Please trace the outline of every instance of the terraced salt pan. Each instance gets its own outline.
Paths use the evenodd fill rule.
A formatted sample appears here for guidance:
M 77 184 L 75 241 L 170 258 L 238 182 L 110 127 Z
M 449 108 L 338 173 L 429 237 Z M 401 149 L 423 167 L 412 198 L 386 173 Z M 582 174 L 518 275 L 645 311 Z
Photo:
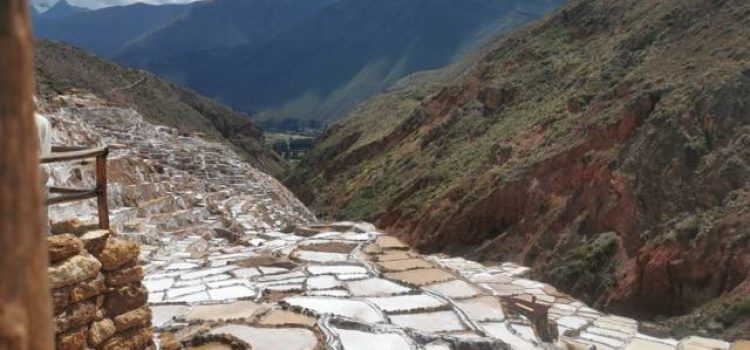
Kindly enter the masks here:
M 183 315 L 184 313 L 188 311 L 189 307 L 185 305 L 151 305 L 152 318 L 152 322 L 153 326 L 157 328 L 161 327 L 165 325 L 176 317 Z
M 411 291 L 411 289 L 403 286 L 391 281 L 379 278 L 371 278 L 363 280 L 346 282 L 346 285 L 352 295 L 357 296 L 370 296 L 374 297 L 379 296 L 386 296 L 405 293 Z
M 344 350 L 382 350 L 386 349 L 391 350 L 411 350 L 412 346 L 407 338 L 400 334 L 390 333 L 372 333 L 355 330 L 333 328 L 334 332 L 338 335 Z
M 215 304 L 199 305 L 193 306 L 184 314 L 184 318 L 189 321 L 195 321 L 199 320 L 206 321 L 233 320 L 251 317 L 255 312 L 261 308 L 261 305 L 251 301 L 239 301 L 237 302 L 222 304 Z
M 308 291 L 305 295 L 312 296 L 321 296 L 342 297 L 346 297 L 350 296 L 349 292 L 345 290 L 339 289 L 330 289 L 326 290 L 316 290 Z
M 407 311 L 423 309 L 432 309 L 448 305 L 445 301 L 439 299 L 429 295 L 423 294 L 418 294 L 416 295 L 407 295 L 384 297 L 368 298 L 368 300 L 375 304 L 381 309 L 387 312 L 392 312 Z
M 322 252 L 314 251 L 298 250 L 292 255 L 297 259 L 305 261 L 318 262 L 341 261 L 345 261 L 349 258 L 347 254 L 335 253 Z
M 200 293 L 196 293 L 182 296 L 172 299 L 166 301 L 175 302 L 187 302 L 185 303 L 201 302 L 210 301 L 210 299 L 209 295 L 205 292 L 198 292 Z
M 310 265 L 306 268 L 310 274 L 315 275 L 331 274 L 335 275 L 354 274 L 366 274 L 368 270 L 363 267 L 358 265 Z
M 488 296 L 483 296 L 472 299 L 464 300 L 460 301 L 456 301 L 456 305 L 463 311 L 464 311 L 471 320 L 479 322 L 482 321 L 501 321 L 505 319 L 505 316 L 502 305 L 497 298 Z
M 536 345 L 532 342 L 524 338 L 510 329 L 508 323 L 484 323 L 482 325 L 487 335 L 497 338 L 510 345 L 514 349 L 537 349 Z
M 181 279 L 186 280 L 220 274 L 233 270 L 237 268 L 236 266 L 224 266 L 222 267 L 218 267 L 200 270 L 192 272 L 181 274 Z
M 450 298 L 466 298 L 475 296 L 480 294 L 481 292 L 476 288 L 470 284 L 462 280 L 454 280 L 452 281 L 444 282 L 431 285 L 423 287 L 423 289 L 438 293 Z
M 343 286 L 342 283 L 333 276 L 327 275 L 318 276 L 307 278 L 307 288 L 313 290 L 330 289 L 339 287 Z
M 275 326 L 281 326 L 298 325 L 310 327 L 314 326 L 318 322 L 316 318 L 287 310 L 275 309 L 262 316 L 259 324 Z
M 370 277 L 368 274 L 346 274 L 342 275 L 338 275 L 335 277 L 341 281 L 345 281 L 362 280 L 366 279 Z
M 466 329 L 462 322 L 454 312 L 450 311 L 441 311 L 439 312 L 422 313 L 416 314 L 391 315 L 390 318 L 393 323 L 402 327 L 406 327 L 426 332 L 441 332 L 460 331 Z
M 230 324 L 215 328 L 209 332 L 212 334 L 230 334 L 250 344 L 253 350 L 312 350 L 316 348 L 317 344 L 317 339 L 315 335 L 312 331 L 302 328 L 265 328 L 253 327 L 242 325 Z
M 195 293 L 200 292 L 206 289 L 206 286 L 202 284 L 199 285 L 179 288 L 174 288 L 167 290 L 166 295 L 167 299 L 174 299 L 174 298 Z
M 212 300 L 216 301 L 231 300 L 243 298 L 251 298 L 257 295 L 254 290 L 244 286 L 230 286 L 221 288 L 208 290 L 209 295 Z
M 403 282 L 411 285 L 422 286 L 434 283 L 447 281 L 454 278 L 453 275 L 441 269 L 435 268 L 430 269 L 410 270 L 409 271 L 388 273 L 383 275 L 388 278 Z
M 256 268 L 241 268 L 235 270 L 231 272 L 235 277 L 242 278 L 250 278 L 256 276 L 261 275 L 261 272 Z
M 378 266 L 380 266 L 383 271 L 389 272 L 393 271 L 394 272 L 411 270 L 418 269 L 425 269 L 435 267 L 430 263 L 421 259 L 410 259 L 406 260 L 397 260 L 385 262 L 378 262 Z
M 384 322 L 385 318 L 383 314 L 365 302 L 357 300 L 348 299 L 317 297 L 290 297 L 283 300 L 288 304 L 304 309 L 319 315 L 336 315 L 346 317 L 368 323 L 373 323 Z
M 625 350 L 674 350 L 676 347 L 665 344 L 657 342 L 647 340 L 643 339 L 638 339 L 636 338 L 631 341 L 627 347 L 625 347 Z
M 172 286 L 174 282 L 174 278 L 163 278 L 165 279 L 147 280 L 143 280 L 143 284 L 150 292 L 154 292 L 163 291 L 168 289 Z

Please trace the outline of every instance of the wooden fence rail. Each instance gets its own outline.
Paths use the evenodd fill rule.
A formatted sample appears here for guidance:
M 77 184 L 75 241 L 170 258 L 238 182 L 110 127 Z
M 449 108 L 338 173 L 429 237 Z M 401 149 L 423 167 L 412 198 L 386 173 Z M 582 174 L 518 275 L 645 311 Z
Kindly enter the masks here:
M 109 229 L 109 218 L 107 198 L 107 157 L 109 153 L 109 147 L 88 148 L 77 146 L 52 146 L 52 153 L 40 159 L 42 164 L 56 163 L 86 159 L 91 158 L 95 158 L 95 172 L 96 184 L 94 188 L 74 188 L 53 186 L 49 188 L 50 195 L 55 194 L 57 196 L 49 196 L 46 201 L 46 205 L 51 205 L 84 200 L 86 199 L 97 198 L 98 219 L 100 228 L 105 229 Z

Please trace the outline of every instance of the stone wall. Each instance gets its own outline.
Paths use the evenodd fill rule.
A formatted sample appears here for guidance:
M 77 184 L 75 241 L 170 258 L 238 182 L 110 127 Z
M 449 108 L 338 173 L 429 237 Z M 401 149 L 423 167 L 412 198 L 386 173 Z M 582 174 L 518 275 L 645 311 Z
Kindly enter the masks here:
M 109 231 L 99 230 L 85 233 L 78 237 L 72 234 L 61 234 L 48 237 L 50 265 L 49 272 L 54 310 L 54 328 L 56 335 L 56 349 L 61 350 L 94 349 L 101 350 L 140 350 L 153 348 L 153 331 L 151 325 L 151 311 L 147 303 L 148 294 L 146 288 L 141 284 L 144 274 L 142 266 L 138 265 L 139 248 L 136 243 L 110 237 Z

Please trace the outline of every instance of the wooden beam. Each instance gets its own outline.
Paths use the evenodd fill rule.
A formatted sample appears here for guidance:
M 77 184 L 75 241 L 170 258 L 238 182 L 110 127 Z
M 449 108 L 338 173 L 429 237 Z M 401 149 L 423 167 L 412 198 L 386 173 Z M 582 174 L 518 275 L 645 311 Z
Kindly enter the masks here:
M 98 191 L 94 190 L 89 190 L 89 191 L 77 193 L 68 194 L 59 196 L 55 196 L 47 198 L 46 203 L 48 205 L 54 205 L 63 203 L 79 201 L 98 197 Z
M 108 149 L 105 145 L 105 147 L 100 147 L 89 149 L 75 151 L 65 152 L 59 152 L 50 154 L 46 156 L 41 159 L 41 163 L 44 164 L 61 162 L 84 159 L 89 158 L 93 158 L 108 154 Z
M 0 257 L 0 350 L 52 350 L 54 345 L 52 327 L 52 307 L 47 273 L 48 261 L 46 234 L 43 223 L 42 188 L 39 163 L 39 143 L 33 113 L 33 76 L 32 36 L 29 12 L 29 3 L 25 0 L 1 0 L 0 5 L 0 246 L 2 250 Z
M 97 201 L 98 215 L 100 228 L 103 229 L 109 230 L 109 219 L 107 193 L 107 161 L 108 149 L 105 147 L 105 152 L 96 158 L 96 181 Z
M 89 188 L 72 188 L 66 187 L 50 186 L 49 189 L 49 193 L 67 194 L 80 193 L 89 192 L 93 190 Z

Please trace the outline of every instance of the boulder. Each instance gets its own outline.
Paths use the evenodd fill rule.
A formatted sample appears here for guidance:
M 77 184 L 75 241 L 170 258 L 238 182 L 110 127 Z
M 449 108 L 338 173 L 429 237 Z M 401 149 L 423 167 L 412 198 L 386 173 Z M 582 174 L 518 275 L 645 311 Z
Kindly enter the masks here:
M 130 285 L 117 288 L 108 294 L 105 304 L 109 316 L 115 316 L 120 315 L 128 311 L 136 309 L 146 304 L 148 297 L 148 292 L 145 287 L 138 285 Z
M 144 272 L 142 266 L 135 266 L 131 267 L 124 267 L 117 270 L 111 272 L 107 274 L 106 279 L 106 285 L 114 287 L 122 286 L 127 284 L 136 283 L 140 282 L 144 276 Z
M 55 333 L 58 334 L 83 326 L 94 320 L 96 315 L 96 309 L 94 301 L 88 300 L 73 304 L 72 304 L 62 313 L 56 316 L 54 320 L 55 329 Z
M 99 350 L 122 350 L 126 349 L 131 350 L 142 350 L 152 345 L 153 331 L 149 327 L 129 330 L 123 333 L 109 339 L 100 346 Z
M 87 331 L 86 327 L 82 327 L 82 328 L 67 332 L 58 336 L 56 350 L 87 350 Z
M 96 347 L 112 337 L 116 332 L 116 328 L 113 321 L 107 318 L 92 323 L 89 329 L 88 338 L 88 342 L 90 346 Z
M 109 239 L 104 248 L 98 256 L 104 270 L 109 271 L 115 270 L 137 260 L 139 252 L 139 248 L 135 242 L 116 239 Z
M 78 254 L 83 250 L 83 243 L 74 235 L 68 233 L 66 234 L 55 235 L 47 237 L 48 245 L 48 249 L 50 262 L 56 262 Z
M 58 263 L 52 265 L 48 268 L 48 272 L 52 288 L 59 288 L 68 286 L 96 277 L 100 272 L 102 265 L 97 259 L 90 255 L 76 255 Z
M 150 325 L 152 315 L 149 306 L 144 306 L 139 308 L 125 313 L 115 317 L 114 322 L 117 332 L 123 332 L 130 329 L 138 328 L 142 328 Z
M 87 227 L 84 223 L 77 219 L 70 219 L 65 221 L 53 222 L 50 226 L 50 230 L 52 234 L 63 234 L 68 233 L 73 234 L 77 236 L 83 234 L 86 230 Z
M 167 350 L 179 350 L 183 349 L 182 344 L 178 341 L 173 333 L 169 332 L 164 332 L 159 335 L 159 341 L 160 349 Z
M 70 294 L 68 288 L 60 288 L 56 289 L 53 289 L 51 294 L 52 298 L 54 313 L 57 314 L 63 311 L 65 307 L 69 306 L 70 300 Z
M 76 302 L 96 296 L 102 294 L 105 290 L 104 276 L 101 273 L 92 279 L 84 281 L 69 288 L 70 300 L 71 303 Z
M 110 231 L 106 230 L 96 230 L 92 231 L 89 231 L 80 236 L 80 238 L 86 250 L 92 254 L 99 255 L 105 247 L 107 242 L 110 235 Z

